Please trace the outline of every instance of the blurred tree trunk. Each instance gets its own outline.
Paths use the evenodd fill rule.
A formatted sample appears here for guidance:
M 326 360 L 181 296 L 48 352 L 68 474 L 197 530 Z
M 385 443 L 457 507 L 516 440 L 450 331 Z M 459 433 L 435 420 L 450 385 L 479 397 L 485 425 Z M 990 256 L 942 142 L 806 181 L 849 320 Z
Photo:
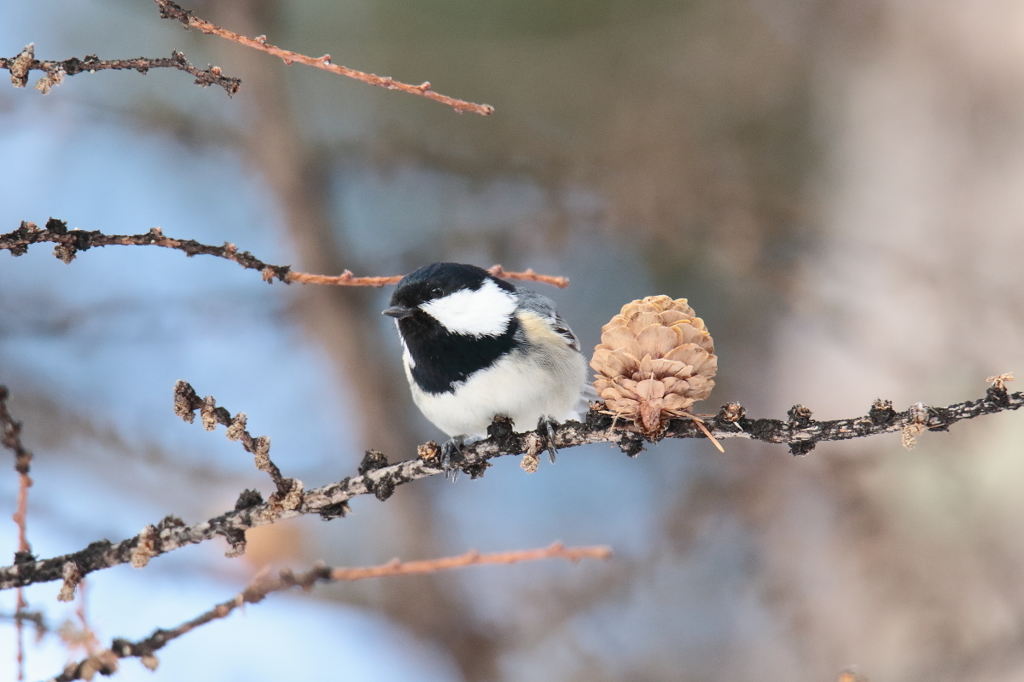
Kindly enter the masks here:
M 338 274 L 346 268 L 364 273 L 344 243 L 343 231 L 334 225 L 328 210 L 331 159 L 319 155 L 304 142 L 294 113 L 280 62 L 269 56 L 251 53 L 238 66 L 244 87 L 239 96 L 248 99 L 249 124 L 243 134 L 244 155 L 249 158 L 275 193 L 285 221 L 283 228 L 299 256 L 298 268 L 312 273 Z M 360 430 L 358 441 L 365 447 L 382 451 L 394 461 L 414 456 L 419 437 L 409 422 L 410 402 L 397 355 L 387 352 L 393 344 L 381 336 L 375 292 L 358 288 L 304 286 L 301 293 L 300 320 L 309 335 L 330 354 L 337 381 L 347 386 L 359 411 L 354 420 Z M 453 581 L 432 575 L 412 580 L 392 581 L 382 593 L 381 610 L 419 635 L 435 639 L 452 653 L 467 680 L 484 680 L 496 677 L 497 640 L 478 629 L 473 613 Z M 444 549 L 436 529 L 437 512 L 426 486 L 408 486 L 399 491 L 383 509 L 396 516 L 397 538 L 390 538 L 403 558 L 431 557 Z M 243 35 L 282 34 L 277 1 L 229 0 L 216 4 L 213 20 Z M 224 44 L 224 51 L 242 49 Z

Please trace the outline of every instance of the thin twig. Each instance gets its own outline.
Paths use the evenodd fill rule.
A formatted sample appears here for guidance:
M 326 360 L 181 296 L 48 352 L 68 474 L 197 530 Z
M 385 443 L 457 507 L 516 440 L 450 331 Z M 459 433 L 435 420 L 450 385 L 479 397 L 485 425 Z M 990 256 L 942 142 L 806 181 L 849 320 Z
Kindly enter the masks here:
M 205 70 L 194 67 L 181 52 L 173 51 L 170 58 L 152 58 L 142 57 L 130 59 L 101 60 L 95 55 L 88 55 L 82 59 L 75 57 L 61 61 L 53 60 L 36 60 L 34 56 L 34 44 L 29 44 L 17 56 L 9 58 L 0 57 L 0 69 L 9 70 L 12 84 L 16 87 L 27 86 L 29 72 L 35 70 L 44 71 L 45 75 L 36 83 L 35 88 L 46 94 L 66 77 L 86 72 L 90 73 L 106 70 L 134 70 L 145 75 L 150 69 L 171 68 L 186 72 L 195 77 L 195 84 L 205 87 L 215 85 L 222 87 L 230 96 L 238 92 L 241 84 L 240 79 L 223 75 L 219 67 L 212 66 Z
M 318 275 L 292 271 L 290 267 L 267 264 L 246 251 L 239 251 L 235 245 L 227 243 L 220 247 L 202 244 L 193 240 L 180 240 L 165 236 L 159 228 L 152 228 L 148 233 L 133 235 L 107 235 L 98 231 L 68 230 L 66 222 L 50 217 L 44 229 L 40 229 L 33 223 L 23 221 L 18 229 L 0 236 L 0 251 L 7 250 L 14 256 L 23 255 L 33 243 L 55 243 L 54 256 L 66 263 L 70 263 L 78 253 L 95 247 L 114 246 L 159 246 L 182 251 L 188 256 L 209 255 L 230 260 L 245 268 L 259 271 L 265 281 L 271 282 L 275 280 L 291 283 L 365 287 L 380 287 L 396 284 L 402 279 L 402 275 L 357 277 L 347 270 L 337 276 Z M 495 275 L 504 278 L 547 283 L 562 288 L 568 286 L 569 280 L 564 277 L 537 274 L 531 269 L 521 272 L 507 272 L 498 264 L 489 269 Z
M 360 286 L 380 288 L 384 286 L 397 284 L 402 279 L 402 275 L 394 276 L 378 276 L 356 277 L 350 270 L 345 270 L 342 274 L 337 276 L 320 275 L 291 271 L 288 275 L 288 282 L 297 282 L 305 284 L 313 284 L 343 286 Z
M 563 558 L 575 562 L 585 558 L 609 559 L 612 555 L 611 549 L 603 546 L 566 548 L 560 542 L 543 549 L 513 551 L 483 555 L 475 551 L 470 551 L 462 555 L 438 559 L 404 562 L 395 560 L 379 566 L 360 568 L 336 568 L 331 570 L 330 579 L 336 581 L 353 581 L 371 578 L 433 573 L 467 566 L 485 564 L 507 564 L 551 558 Z
M 566 288 L 569 284 L 568 278 L 559 276 L 552 276 L 537 274 L 531 269 L 521 272 L 511 272 L 507 271 L 500 265 L 494 265 L 488 270 L 493 276 L 505 279 L 515 279 L 519 280 L 540 282 L 552 285 L 559 288 Z
M 83 651 L 88 656 L 93 656 L 100 652 L 102 648 L 94 630 L 89 623 L 87 615 L 87 581 L 81 580 L 78 585 L 74 620 L 66 620 L 58 629 L 58 634 L 68 650 L 69 655 L 79 650 Z
M 50 633 L 51 628 L 47 623 L 45 617 L 41 611 L 23 611 L 20 613 L 11 613 L 11 614 L 0 612 L 0 621 L 10 621 L 12 622 L 19 621 L 30 623 L 35 627 L 37 639 L 41 639 L 45 636 Z
M 297 586 L 307 591 L 320 582 L 354 581 L 370 578 L 432 573 L 475 565 L 492 564 L 507 564 L 561 557 L 575 563 L 585 558 L 608 559 L 613 555 L 611 549 L 603 546 L 565 548 L 561 543 L 556 543 L 547 548 L 486 554 L 471 551 L 459 556 L 429 560 L 401 562 L 396 559 L 378 566 L 363 568 L 334 568 L 319 566 L 297 575 L 289 569 L 282 569 L 277 576 L 264 575 L 257 578 L 241 593 L 173 629 L 159 629 L 147 638 L 136 642 L 116 638 L 102 657 L 95 655 L 67 666 L 62 674 L 53 678 L 53 682 L 68 682 L 83 678 L 85 671 L 102 672 L 97 666 L 97 661 L 108 666 L 113 661 L 112 673 L 116 668 L 116 659 L 139 657 L 149 670 L 155 670 L 158 664 L 155 653 L 169 642 L 209 622 L 224 618 L 242 605 L 258 603 L 271 593 Z
M 10 620 L 14 622 L 16 630 L 17 651 L 16 656 L 16 665 L 18 672 L 18 681 L 24 680 L 24 663 L 23 628 L 26 621 L 35 626 L 36 636 L 36 642 L 40 641 L 49 632 L 49 628 L 42 613 L 38 611 L 26 611 L 20 603 L 13 614 L 0 613 L 0 620 Z M 19 602 L 22 588 L 18 588 Z
M 250 38 L 221 28 L 198 17 L 193 13 L 168 0 L 154 0 L 159 7 L 162 18 L 176 19 L 188 28 L 196 28 L 204 33 L 218 36 L 239 44 L 268 53 L 281 59 L 287 64 L 298 63 L 317 68 L 391 90 L 398 90 L 437 101 L 452 107 L 457 112 L 469 111 L 486 116 L 494 112 L 494 107 L 487 104 L 478 104 L 445 96 L 433 91 L 429 82 L 424 82 L 419 85 L 411 85 L 399 82 L 389 77 L 382 77 L 333 64 L 329 53 L 315 58 L 278 47 L 266 42 L 266 36 Z
M 218 423 L 226 427 L 228 440 L 241 442 L 246 451 L 254 456 L 255 467 L 269 475 L 277 490 L 271 495 L 268 504 L 274 509 L 295 509 L 301 505 L 303 497 L 303 483 L 297 479 L 284 477 L 279 468 L 269 456 L 271 442 L 268 436 L 253 437 L 246 428 L 247 418 L 245 413 L 238 413 L 233 417 L 227 409 L 216 406 L 216 400 L 211 396 L 200 399 L 193 388 L 187 382 L 177 381 L 174 391 L 174 409 L 176 414 L 188 423 L 193 423 L 197 409 L 204 427 L 207 431 L 213 431 Z M 232 542 L 235 556 L 244 553 L 245 544 L 243 537 Z M 246 499 L 249 504 L 262 503 L 262 497 L 254 491 L 247 491 L 248 495 Z
M 235 542 L 249 529 L 305 514 L 318 514 L 326 520 L 346 515 L 350 499 L 371 493 L 381 501 L 387 500 L 398 486 L 445 472 L 437 460 L 438 444 L 431 442 L 419 447 L 420 457 L 390 465 L 381 453 L 368 452 L 358 475 L 304 492 L 301 507 L 287 511 L 242 495 L 235 509 L 190 527 L 172 515 L 141 534 L 115 544 L 103 539 L 73 554 L 0 568 L 0 589 L 62 579 L 65 564 L 77 565 L 80 575 L 130 562 L 140 543 L 146 545 L 147 556 L 155 556 L 221 536 Z M 934 433 L 948 430 L 956 422 L 1024 407 L 1024 392 L 1009 393 L 1004 386 L 992 385 L 983 398 L 943 407 L 929 407 L 918 404 L 903 412 L 896 412 L 888 401 L 877 400 L 865 416 L 829 421 L 815 421 L 807 409 L 796 405 L 785 419 L 749 419 L 740 405 L 730 402 L 716 415 L 704 419 L 704 425 L 717 438 L 744 438 L 789 446 L 791 454 L 807 454 L 820 442 L 845 440 L 901 431 L 919 426 Z M 590 443 L 612 443 L 631 457 L 644 450 L 645 438 L 598 410 L 590 410 L 584 423 L 570 421 L 555 427 L 554 446 L 562 450 Z M 493 458 L 527 453 L 531 440 L 548 437 L 537 432 L 511 433 L 505 431 L 465 447 L 458 468 L 473 479 L 482 476 Z M 688 418 L 672 419 L 663 437 L 705 439 L 705 434 Z
M 20 438 L 21 424 L 13 419 L 8 410 L 6 402 L 9 395 L 7 386 L 0 386 L 0 444 L 15 453 L 15 469 L 19 477 L 19 486 L 16 511 L 13 517 L 18 529 L 18 548 L 15 555 L 16 562 L 34 560 L 27 538 L 27 513 L 28 491 L 32 484 L 29 474 L 33 454 L 23 446 Z M 29 605 L 24 597 L 23 588 L 19 586 L 16 591 L 15 627 L 16 631 L 16 661 L 18 672 L 18 680 L 24 680 L 24 639 L 22 614 Z

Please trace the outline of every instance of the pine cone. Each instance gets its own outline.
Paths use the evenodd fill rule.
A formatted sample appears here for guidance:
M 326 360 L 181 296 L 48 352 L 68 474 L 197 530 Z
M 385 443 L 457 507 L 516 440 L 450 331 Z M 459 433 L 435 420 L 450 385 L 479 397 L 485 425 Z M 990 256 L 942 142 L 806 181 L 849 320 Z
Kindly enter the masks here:
M 712 337 L 684 298 L 674 300 L 667 296 L 653 296 L 628 303 L 602 330 L 601 344 L 597 346 L 590 364 L 597 371 L 595 388 L 609 411 L 632 421 L 648 439 L 655 440 L 663 434 L 670 417 L 686 415 L 694 402 L 707 398 L 713 387 L 717 364 Z

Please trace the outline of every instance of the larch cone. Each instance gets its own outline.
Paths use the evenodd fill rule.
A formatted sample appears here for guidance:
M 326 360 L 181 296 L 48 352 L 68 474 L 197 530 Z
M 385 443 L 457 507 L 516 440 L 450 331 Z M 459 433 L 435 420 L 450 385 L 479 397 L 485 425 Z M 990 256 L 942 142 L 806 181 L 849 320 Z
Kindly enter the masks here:
M 602 328 L 601 342 L 596 348 L 590 364 L 598 373 L 594 385 L 608 411 L 633 422 L 648 439 L 657 440 L 664 432 L 671 417 L 689 416 L 691 405 L 710 396 L 717 368 L 713 340 L 702 319 L 696 316 L 686 299 L 675 299 L 663 295 L 649 297 L 626 304 L 616 316 Z

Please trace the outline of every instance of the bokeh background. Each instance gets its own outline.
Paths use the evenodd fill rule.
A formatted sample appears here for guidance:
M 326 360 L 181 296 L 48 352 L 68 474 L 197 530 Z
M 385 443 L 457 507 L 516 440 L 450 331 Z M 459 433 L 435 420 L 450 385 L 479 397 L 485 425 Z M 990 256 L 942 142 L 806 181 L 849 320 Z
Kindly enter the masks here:
M 237 245 L 268 261 L 319 273 L 396 274 L 442 259 L 567 275 L 573 286 L 549 293 L 589 348 L 623 302 L 652 293 L 688 298 L 715 336 L 722 369 L 707 411 L 735 399 L 756 416 L 778 416 L 798 402 L 823 419 L 864 415 L 874 398 L 942 405 L 982 395 L 987 376 L 1024 367 L 1024 4 L 1010 0 L 487 0 L 203 0 L 187 7 L 229 29 L 351 66 L 497 107 L 489 119 L 280 61 L 161 20 L 148 0 L 3 0 L 0 53 L 14 55 L 32 41 L 40 58 L 166 56 L 174 48 L 244 79 L 238 96 L 196 87 L 183 72 L 82 74 L 47 94 L 0 86 L 0 232 L 54 216 L 82 229 L 134 234 L 158 225 L 170 236 Z M 309 594 L 280 594 L 169 644 L 154 675 L 127 660 L 120 679 L 572 681 L 831 680 L 851 665 L 872 680 L 994 681 L 1024 679 L 1024 420 L 1011 412 L 926 435 L 908 453 L 894 436 L 826 445 L 799 459 L 778 448 L 732 440 L 721 455 L 706 442 L 665 442 L 631 460 L 607 446 L 573 449 L 531 477 L 510 457 L 476 481 L 429 480 L 402 487 L 386 504 L 359 498 L 346 520 L 299 519 L 252 531 L 246 557 L 227 560 L 218 542 L 177 551 L 140 570 L 120 566 L 87 579 L 89 620 L 104 643 L 177 624 L 230 597 L 266 566 L 355 565 L 550 544 L 609 544 L 617 554 L 611 563 L 522 565 L 318 588 Z M 249 418 L 252 433 L 271 435 L 275 462 L 311 487 L 351 474 L 368 446 L 399 460 L 437 433 L 410 405 L 393 328 L 380 316 L 388 291 L 270 285 L 228 262 L 153 248 L 91 250 L 65 266 L 40 245 L 19 259 L 0 253 L 0 377 L 35 455 L 28 535 L 38 556 L 62 555 L 103 537 L 119 541 L 172 512 L 192 524 L 231 507 L 242 487 L 270 488 L 238 445 L 173 416 L 170 391 L 179 378 Z M 51 634 L 28 648 L 29 678 L 52 676 L 75 652 Z M 52 584 L 29 588 L 28 599 L 55 626 L 71 615 Z M 0 677 L 14 676 L 13 626 L 0 625 Z M 13 512 L 16 475 L 0 476 L 0 506 Z M 15 550 L 15 524 L 2 522 L 0 546 Z M 13 611 L 13 593 L 3 593 L 0 611 Z

